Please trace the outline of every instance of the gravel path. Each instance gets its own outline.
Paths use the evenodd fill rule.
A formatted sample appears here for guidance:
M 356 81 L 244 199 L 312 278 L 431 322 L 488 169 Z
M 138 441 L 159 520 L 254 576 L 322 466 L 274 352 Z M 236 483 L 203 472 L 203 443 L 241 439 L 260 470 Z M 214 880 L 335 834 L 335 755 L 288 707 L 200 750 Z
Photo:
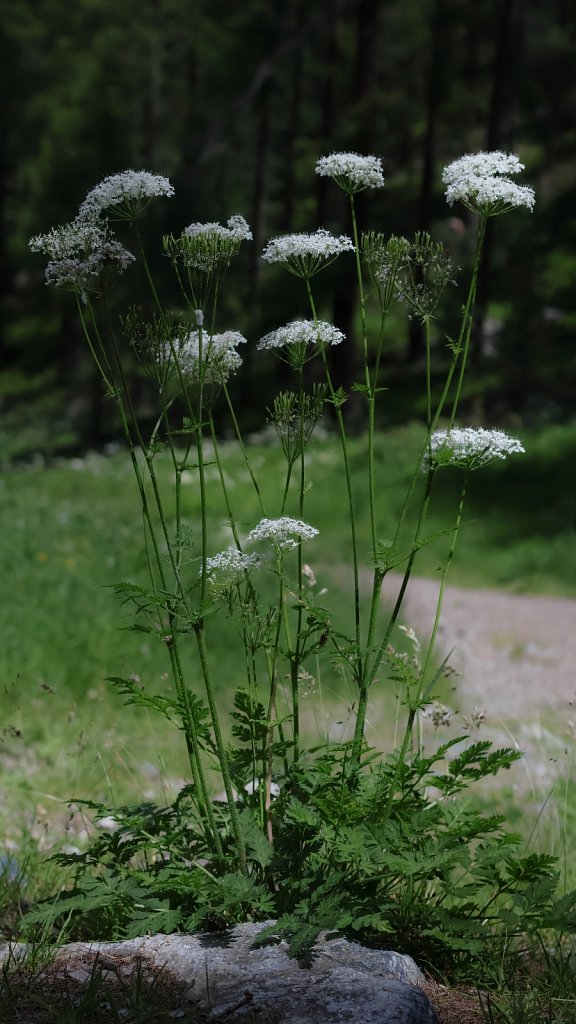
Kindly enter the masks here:
M 454 704 L 465 714 L 477 707 L 486 711 L 486 726 L 480 734 L 511 745 L 512 741 L 527 753 L 526 770 L 546 780 L 558 774 L 557 760 L 569 752 L 576 734 L 576 599 L 533 595 L 511 594 L 494 590 L 471 590 L 448 586 L 446 590 L 437 644 L 438 654 L 443 657 L 451 652 L 450 665 L 458 672 Z M 405 600 L 403 621 L 413 627 L 422 641 L 429 633 L 433 623 L 440 581 L 416 578 L 410 581 Z M 383 595 L 393 601 L 401 578 L 390 575 L 386 581 Z

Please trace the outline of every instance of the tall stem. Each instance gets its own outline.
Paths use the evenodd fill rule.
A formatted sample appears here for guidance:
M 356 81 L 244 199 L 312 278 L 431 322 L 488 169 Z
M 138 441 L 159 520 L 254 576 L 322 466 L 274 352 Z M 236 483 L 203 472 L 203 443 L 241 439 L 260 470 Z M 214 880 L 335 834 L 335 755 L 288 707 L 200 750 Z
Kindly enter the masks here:
M 171 634 L 168 643 L 169 654 L 175 687 L 179 698 L 190 767 L 201 812 L 208 820 L 214 848 L 217 855 L 222 857 L 222 848 L 218 831 L 208 794 L 194 718 L 184 680 L 177 641 L 177 626 L 173 610 L 168 608 Z M 101 373 L 103 360 L 106 370 L 104 378 L 116 400 L 140 496 L 144 519 L 153 549 L 155 566 L 153 566 L 148 545 L 146 545 L 150 581 L 155 592 L 157 573 L 163 595 L 167 594 L 168 586 L 162 557 L 159 548 L 154 525 L 151 516 L 144 482 L 138 461 L 124 405 L 123 395 L 129 403 L 129 395 L 120 358 L 112 331 L 113 348 L 122 383 L 122 393 L 116 386 L 94 315 L 90 308 L 93 327 L 102 353 L 102 360 L 96 360 Z M 83 328 L 93 354 L 94 349 L 81 308 L 80 311 Z M 159 512 L 163 520 L 163 509 L 160 501 Z M 138 431 L 139 442 L 144 444 Z M 131 409 L 133 422 L 135 422 L 134 413 Z M 168 534 L 164 523 L 164 535 Z M 155 493 L 159 500 L 159 492 Z
M 426 654 L 419 678 L 418 691 L 412 700 L 407 719 L 403 740 L 398 754 L 394 776 L 389 791 L 383 818 L 384 822 L 390 813 L 401 769 L 404 762 L 413 733 L 414 724 L 417 712 L 420 708 L 430 661 L 434 647 L 441 616 L 447 576 L 453 557 L 461 524 L 467 484 L 467 474 L 462 487 L 450 551 L 443 570 L 432 633 L 428 645 Z
M 325 346 L 321 345 L 320 350 L 326 376 L 330 398 L 334 408 L 338 426 L 343 458 L 351 535 L 354 587 L 354 610 L 356 653 L 355 664 L 355 673 L 357 682 L 361 683 L 362 675 L 361 613 L 360 607 L 359 570 L 358 547 L 353 492 L 346 431 L 341 409 L 341 402 L 334 389 L 325 351 Z M 309 279 L 305 277 L 305 282 L 309 301 L 314 321 L 318 322 L 317 314 Z
M 243 871 L 247 873 L 247 862 L 245 845 L 241 831 L 238 811 L 235 800 L 229 764 L 219 720 L 214 691 L 209 670 L 204 626 L 198 622 L 194 627 L 197 643 L 199 656 L 211 718 L 219 766 L 221 772 L 228 805 L 233 834 L 235 838 L 239 863 Z
M 459 338 L 458 347 L 462 348 L 462 339 L 464 335 L 464 347 L 457 385 L 449 422 L 449 430 L 453 427 L 460 399 L 469 352 L 473 321 L 473 315 L 482 250 L 486 231 L 487 217 L 481 217 L 478 225 L 475 260 L 469 292 L 463 315 L 462 331 Z
M 260 488 L 252 469 L 250 463 L 232 402 L 227 385 L 224 382 L 223 390 L 232 419 L 235 433 L 240 446 L 245 465 L 250 477 L 257 495 L 261 510 L 263 515 L 265 515 L 265 511 Z

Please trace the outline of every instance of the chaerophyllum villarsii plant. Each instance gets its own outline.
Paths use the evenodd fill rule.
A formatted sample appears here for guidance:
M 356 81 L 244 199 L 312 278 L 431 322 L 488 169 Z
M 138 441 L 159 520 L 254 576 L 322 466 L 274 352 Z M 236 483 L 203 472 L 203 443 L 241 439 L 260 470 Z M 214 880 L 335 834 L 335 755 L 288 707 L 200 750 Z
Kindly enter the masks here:
M 373 939 L 391 931 L 404 946 L 473 953 L 499 926 L 509 935 L 554 918 L 554 872 L 550 858 L 521 857 L 498 817 L 488 818 L 453 800 L 470 783 L 511 764 L 518 752 L 490 749 L 490 743 L 450 740 L 429 756 L 423 749 L 419 727 L 423 712 L 441 726 L 450 714 L 436 702 L 434 651 L 447 575 L 461 526 L 468 476 L 493 462 L 523 453 L 522 444 L 502 431 L 459 426 L 458 413 L 469 356 L 479 268 L 487 220 L 519 208 L 533 209 L 534 192 L 509 178 L 523 169 L 516 156 L 492 152 L 464 156 L 444 169 L 447 201 L 463 203 L 477 218 L 477 242 L 459 330 L 448 342 L 449 359 L 438 398 L 432 393 L 432 324 L 455 272 L 443 247 L 422 231 L 411 239 L 358 229 L 355 200 L 358 191 L 385 187 L 380 158 L 339 152 L 318 159 L 315 173 L 330 178 L 348 197 L 351 233 L 336 235 L 323 228 L 270 239 L 261 259 L 301 280 L 302 316 L 254 340 L 221 321 L 221 297 L 231 263 L 253 235 L 240 213 L 223 223 L 193 223 L 162 241 L 181 296 L 178 309 L 164 307 L 147 260 L 139 223 L 151 203 L 172 197 L 172 184 L 159 174 L 129 170 L 107 178 L 88 193 L 72 222 L 32 239 L 30 248 L 47 256 L 46 282 L 74 293 L 85 339 L 122 423 L 143 512 L 148 585 L 117 588 L 136 608 L 138 625 L 164 645 L 173 684 L 172 696 L 148 693 L 129 679 L 113 680 L 128 701 L 157 710 L 181 729 L 191 780 L 171 808 L 116 808 L 117 831 L 100 835 L 87 853 L 67 857 L 77 868 L 75 890 L 50 905 L 50 914 L 93 913 L 92 929 L 125 934 L 277 916 L 295 951 L 309 945 L 321 928 L 335 928 Z M 381 365 L 392 304 L 402 303 L 424 328 L 426 416 L 420 453 L 392 541 L 381 540 L 375 446 L 377 403 L 386 399 Z M 352 620 L 347 630 L 337 629 L 315 589 L 314 563 L 322 549 L 322 536 L 307 515 L 310 442 L 327 406 L 336 425 L 342 462 L 342 513 L 349 523 Z M 339 259 L 348 260 L 358 288 L 362 377 L 356 385 L 366 409 L 369 551 L 360 546 L 343 388 L 333 376 L 331 348 L 351 343 L 336 326 L 320 319 L 314 291 L 316 277 Z M 436 475 L 448 471 L 461 473 L 462 485 L 428 642 L 422 650 L 411 630 L 412 657 L 396 653 L 391 643 L 419 551 L 426 539 L 426 526 Z M 271 502 L 265 496 L 241 433 L 229 386 L 250 344 L 265 358 L 282 358 L 293 373 L 294 387 L 270 398 L 267 411 L 285 461 L 284 484 Z M 349 741 L 307 749 L 302 735 L 301 694 L 307 691 L 321 657 L 335 658 L 352 681 L 355 694 L 353 735 Z M 220 614 L 234 617 L 239 638 L 236 689 L 230 729 L 219 705 L 207 621 Z M 215 399 L 225 402 L 259 510 L 259 519 L 247 524 L 223 470 Z M 400 686 L 406 718 L 397 749 L 374 751 L 364 741 L 368 704 L 385 686 Z M 150 314 L 132 308 L 116 323 L 107 302 L 117 275 L 136 271 L 139 264 L 150 293 Z M 137 418 L 125 365 L 128 348 L 136 353 L 153 386 L 157 404 L 155 423 L 146 433 Z M 227 548 L 214 546 L 206 463 L 218 475 L 230 530 Z M 184 478 L 194 477 L 200 510 L 191 534 L 183 509 Z M 425 484 L 408 547 L 403 549 L 408 507 L 423 473 Z M 393 568 L 402 570 L 395 601 L 390 609 L 380 600 L 384 579 Z M 361 601 L 361 566 L 372 566 L 368 606 Z M 369 338 L 367 302 L 375 303 L 379 325 L 375 338 Z M 159 459 L 169 461 L 172 483 L 168 493 L 158 474 Z M 130 249 L 116 239 L 112 228 L 122 222 Z M 309 363 L 315 362 L 314 385 L 308 386 Z M 190 647 L 197 667 L 190 676 Z

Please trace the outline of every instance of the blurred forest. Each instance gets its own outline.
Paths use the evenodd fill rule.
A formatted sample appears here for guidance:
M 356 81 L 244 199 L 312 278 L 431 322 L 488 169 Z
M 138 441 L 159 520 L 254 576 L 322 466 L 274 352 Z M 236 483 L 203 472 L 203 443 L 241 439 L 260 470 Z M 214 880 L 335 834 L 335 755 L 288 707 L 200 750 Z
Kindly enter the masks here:
M 160 254 L 160 235 L 198 220 L 225 220 L 238 211 L 247 217 L 255 237 L 236 265 L 220 329 L 240 329 L 250 340 L 307 311 L 300 283 L 259 260 L 264 243 L 275 234 L 324 226 L 337 232 L 349 230 L 345 199 L 333 183 L 313 174 L 318 156 L 343 149 L 382 157 L 387 187 L 359 198 L 362 225 L 403 235 L 425 228 L 448 247 L 461 271 L 460 290 L 451 289 L 442 331 L 457 317 L 474 243 L 473 217 L 444 203 L 441 167 L 466 152 L 497 148 L 517 153 L 527 166 L 521 182 L 536 187 L 536 212 L 518 211 L 490 222 L 479 292 L 473 381 L 465 398 L 469 418 L 495 423 L 559 421 L 573 414 L 576 373 L 576 115 L 576 8 L 566 0 L 403 0 L 167 0 L 0 0 L 2 92 L 0 178 L 0 460 L 41 452 L 48 454 L 100 446 L 116 438 L 117 424 L 86 354 L 71 295 L 44 288 L 42 260 L 28 252 L 28 237 L 72 219 L 85 192 L 106 175 L 131 167 L 168 175 L 175 187 L 176 198 L 156 204 L 149 218 L 150 243 L 170 301 L 176 301 L 168 265 Z M 399 314 L 393 322 L 385 371 L 391 390 L 383 424 L 420 415 L 421 351 L 418 326 Z M 356 306 L 352 264 L 343 260 L 318 278 L 322 313 L 354 338 Z M 263 423 L 262 375 L 282 372 L 249 356 L 235 385 L 246 430 Z M 114 294 L 119 306 L 144 300 L 137 274 L 128 272 Z M 346 386 L 354 380 L 354 345 L 339 350 L 335 371 Z M 145 411 L 145 385 L 135 373 L 134 388 Z

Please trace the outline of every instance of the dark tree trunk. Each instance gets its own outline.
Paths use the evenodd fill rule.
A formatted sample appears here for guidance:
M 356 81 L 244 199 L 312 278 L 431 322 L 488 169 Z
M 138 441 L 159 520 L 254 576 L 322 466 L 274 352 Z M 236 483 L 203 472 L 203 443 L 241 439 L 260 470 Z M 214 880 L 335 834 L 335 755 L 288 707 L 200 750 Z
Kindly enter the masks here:
M 356 126 L 352 141 L 352 148 L 364 155 L 373 152 L 375 135 L 374 119 L 371 115 L 370 101 L 376 86 L 376 44 L 378 35 L 381 4 L 376 0 L 357 0 L 355 11 L 356 48 L 352 92 L 352 108 L 357 111 Z M 343 410 L 350 424 L 360 419 L 361 411 L 361 396 L 351 390 L 356 377 L 358 356 L 354 335 L 354 323 L 358 300 L 357 285 L 352 286 L 348 278 L 335 295 L 334 306 L 334 323 L 346 334 L 347 344 L 335 347 L 331 355 L 335 378 L 348 394 L 350 398 Z M 355 198 L 357 222 L 361 226 L 364 222 L 365 194 L 360 192 Z
M 499 148 L 502 144 L 507 115 L 509 114 L 509 100 L 507 88 L 512 57 L 511 50 L 511 41 L 514 0 L 501 0 L 492 66 L 490 99 L 489 104 L 485 149 L 489 151 Z M 477 363 L 481 356 L 483 330 L 490 298 L 490 284 L 493 255 L 493 219 L 488 219 L 478 280 L 476 312 L 471 358 L 473 363 Z
M 427 78 L 426 128 L 423 140 L 422 159 L 422 167 L 418 208 L 417 230 L 427 232 L 430 228 L 433 198 L 438 114 L 444 87 L 447 54 L 450 49 L 447 35 L 448 29 L 448 20 L 446 14 L 446 0 L 434 0 L 434 5 L 430 33 L 430 57 Z M 422 324 L 414 317 L 410 320 L 409 333 L 408 362 L 411 363 L 421 358 L 424 350 Z

